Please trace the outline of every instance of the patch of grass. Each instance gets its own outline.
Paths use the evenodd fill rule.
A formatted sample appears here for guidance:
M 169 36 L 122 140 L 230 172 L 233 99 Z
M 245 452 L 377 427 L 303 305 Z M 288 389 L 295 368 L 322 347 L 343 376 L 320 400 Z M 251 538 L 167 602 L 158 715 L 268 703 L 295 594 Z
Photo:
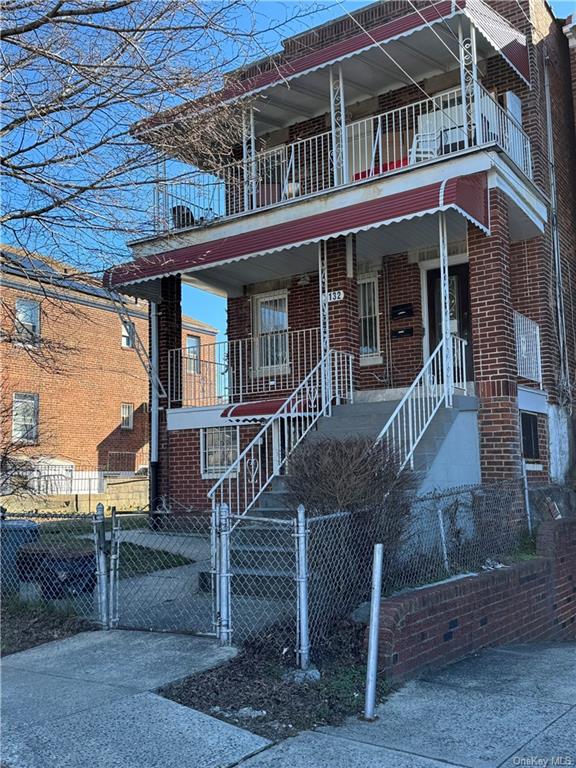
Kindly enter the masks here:
M 194 561 L 179 554 L 172 553 L 162 550 L 153 549 L 129 542 L 123 541 L 120 548 L 119 577 L 123 578 L 150 573 L 154 571 L 169 569 L 190 564 Z

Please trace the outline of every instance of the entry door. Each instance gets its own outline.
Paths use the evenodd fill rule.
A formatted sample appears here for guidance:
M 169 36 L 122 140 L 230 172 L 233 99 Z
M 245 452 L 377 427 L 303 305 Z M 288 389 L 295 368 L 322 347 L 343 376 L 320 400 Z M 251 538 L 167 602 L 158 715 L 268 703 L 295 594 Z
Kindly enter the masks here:
M 469 264 L 449 266 L 450 327 L 451 333 L 467 341 L 466 354 L 466 370 L 468 379 L 472 372 L 472 345 L 469 291 Z M 441 305 L 441 278 L 439 269 L 427 271 L 428 316 L 429 338 L 429 353 L 433 351 L 440 341 L 442 336 Z

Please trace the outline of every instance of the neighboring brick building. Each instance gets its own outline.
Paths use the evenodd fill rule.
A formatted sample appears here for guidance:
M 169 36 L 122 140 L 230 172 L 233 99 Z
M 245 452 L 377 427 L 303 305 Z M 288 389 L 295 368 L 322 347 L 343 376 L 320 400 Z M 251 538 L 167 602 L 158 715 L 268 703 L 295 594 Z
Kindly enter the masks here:
M 97 280 L 84 278 L 67 265 L 42 257 L 28 258 L 9 246 L 2 246 L 1 283 L 1 329 L 2 389 L 1 400 L 3 440 L 13 445 L 21 455 L 53 464 L 72 465 L 79 471 L 94 470 L 133 471 L 148 464 L 149 439 L 148 376 L 135 350 L 135 333 L 147 343 L 148 331 L 148 303 L 143 300 L 128 300 L 126 304 L 133 327 L 127 327 L 120 318 L 110 297 Z M 216 329 L 185 316 L 182 323 L 182 343 L 190 347 L 214 342 Z
M 159 494 L 201 511 L 221 500 L 240 513 L 254 506 L 285 465 L 292 450 L 311 430 L 355 434 L 355 405 L 333 412 L 333 404 L 374 403 L 368 430 L 392 446 L 401 465 L 419 465 L 426 488 L 520 478 L 525 469 L 531 481 L 567 483 L 574 463 L 573 419 L 576 361 L 576 162 L 574 120 L 574 26 L 556 19 L 545 1 L 440 0 L 436 2 L 377 3 L 286 41 L 281 54 L 229 76 L 218 98 L 243 110 L 244 137 L 225 165 L 192 170 L 190 187 L 165 188 L 171 220 L 161 220 L 156 234 L 132 243 L 134 262 L 109 271 L 107 282 L 131 296 L 148 298 L 159 306 L 158 351 L 162 379 L 178 385 L 159 423 Z M 227 391 L 200 409 L 185 395 L 187 373 L 167 354 L 180 334 L 180 289 L 187 281 L 228 297 L 228 350 L 211 364 L 226 369 Z M 155 143 L 182 118 L 182 108 L 139 128 L 141 139 Z M 219 208 L 206 208 L 206 174 L 222 191 Z M 205 157 L 200 147 L 189 146 L 181 155 Z

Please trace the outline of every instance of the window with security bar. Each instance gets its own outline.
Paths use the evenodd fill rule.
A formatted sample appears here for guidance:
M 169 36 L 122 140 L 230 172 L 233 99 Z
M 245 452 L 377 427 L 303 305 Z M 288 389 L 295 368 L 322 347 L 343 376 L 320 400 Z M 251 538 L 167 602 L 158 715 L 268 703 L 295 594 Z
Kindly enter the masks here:
M 134 405 L 131 403 L 121 403 L 121 429 L 131 430 L 133 429 L 134 409 Z
M 208 427 L 201 430 L 201 472 L 203 478 L 219 478 L 235 462 L 239 454 L 239 431 L 237 427 Z
M 364 277 L 358 281 L 358 301 L 360 332 L 360 357 L 366 361 L 372 358 L 379 358 L 380 352 L 379 313 L 378 292 L 378 280 L 377 276 Z
M 21 442 L 32 443 L 38 441 L 39 398 L 37 394 L 33 393 L 13 393 L 12 422 L 12 439 L 16 442 Z
M 254 304 L 254 323 L 256 335 L 254 353 L 254 368 L 260 373 L 273 373 L 285 371 L 289 364 L 288 329 L 288 293 L 284 291 L 255 297 Z
M 38 301 L 26 299 L 17 299 L 15 307 L 15 339 L 22 344 L 38 346 L 40 340 L 40 305 Z
M 200 374 L 200 337 L 193 335 L 187 335 L 186 340 L 186 371 L 190 374 Z

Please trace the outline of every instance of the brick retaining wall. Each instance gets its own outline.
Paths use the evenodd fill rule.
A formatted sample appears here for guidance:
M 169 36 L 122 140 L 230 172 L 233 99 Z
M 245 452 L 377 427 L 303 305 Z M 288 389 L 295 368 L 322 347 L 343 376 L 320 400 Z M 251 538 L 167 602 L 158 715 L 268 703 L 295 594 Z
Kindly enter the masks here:
M 418 590 L 381 601 L 379 661 L 387 680 L 399 681 L 436 667 L 444 666 L 485 647 L 547 639 L 560 640 L 576 638 L 576 521 L 563 520 L 542 522 L 539 530 L 537 546 L 538 557 L 505 569 L 492 571 Z

